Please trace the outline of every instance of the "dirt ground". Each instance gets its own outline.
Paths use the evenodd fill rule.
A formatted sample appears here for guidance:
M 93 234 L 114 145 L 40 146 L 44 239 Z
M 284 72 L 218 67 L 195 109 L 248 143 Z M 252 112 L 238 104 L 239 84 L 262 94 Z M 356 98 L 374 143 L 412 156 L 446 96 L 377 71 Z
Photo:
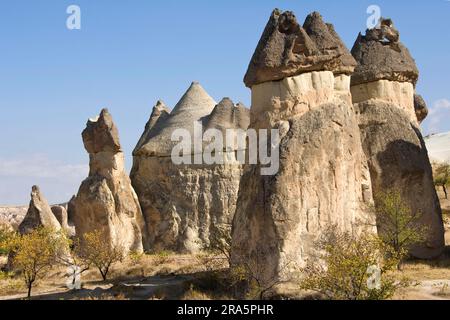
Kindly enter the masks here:
M 199 279 L 206 280 L 210 282 L 219 281 L 211 276 L 214 270 L 220 270 L 226 267 L 226 261 L 219 257 L 213 258 L 203 255 L 154 254 L 130 258 L 114 267 L 109 277 L 112 281 L 102 282 L 99 273 L 95 269 L 89 270 L 82 275 L 82 289 L 75 291 L 69 290 L 66 285 L 68 277 L 66 268 L 56 268 L 47 279 L 39 282 L 33 290 L 33 299 L 40 300 L 140 300 L 178 299 L 195 300 L 220 299 L 230 299 L 223 293 L 197 290 L 196 286 Z M 404 300 L 450 300 L 450 200 L 444 199 L 443 193 L 439 192 L 446 228 L 446 251 L 439 259 L 432 261 L 409 261 L 405 263 L 401 276 L 405 276 L 414 281 L 415 285 L 396 294 L 395 299 Z M 0 300 L 22 299 L 26 298 L 26 289 L 21 279 L 4 273 L 0 273 Z M 0 265 L 6 263 L 6 257 L 0 257 Z M 210 283 L 209 287 L 214 287 L 214 283 Z

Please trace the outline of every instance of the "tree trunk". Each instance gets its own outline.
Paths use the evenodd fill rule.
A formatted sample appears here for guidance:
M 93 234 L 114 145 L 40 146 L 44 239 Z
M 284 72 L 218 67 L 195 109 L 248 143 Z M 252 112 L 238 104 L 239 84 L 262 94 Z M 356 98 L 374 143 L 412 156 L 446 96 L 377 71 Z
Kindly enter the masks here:
M 448 195 L 446 187 L 446 185 L 443 185 L 442 187 L 445 195 L 445 199 L 448 199 Z
M 31 297 L 32 287 L 32 283 L 29 283 L 28 286 L 28 291 L 27 298 L 30 299 Z

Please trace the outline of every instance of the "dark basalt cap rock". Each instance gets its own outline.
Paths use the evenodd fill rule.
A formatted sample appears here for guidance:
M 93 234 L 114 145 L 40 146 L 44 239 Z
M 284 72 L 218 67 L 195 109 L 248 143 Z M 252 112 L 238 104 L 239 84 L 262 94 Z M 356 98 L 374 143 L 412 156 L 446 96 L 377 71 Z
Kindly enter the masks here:
M 419 72 L 417 68 L 416 64 L 409 51 L 399 40 L 399 33 L 394 26 L 392 20 L 382 18 L 380 22 L 380 27 L 366 30 L 366 34 L 364 37 L 360 32 L 351 52 L 358 64 L 352 77 L 351 84 L 356 85 L 381 80 L 387 80 L 403 82 L 410 82 L 416 84 L 419 76 Z
M 429 111 L 428 109 L 425 101 L 421 95 L 415 94 L 414 97 L 414 106 L 417 119 L 420 124 L 423 120 L 425 120 L 428 115 Z
M 111 115 L 107 109 L 103 109 L 97 119 L 90 119 L 87 123 L 87 128 L 83 131 L 82 136 L 85 148 L 89 154 L 92 154 L 102 152 L 111 152 L 116 153 L 121 151 L 121 146 L 119 140 L 119 136 L 117 128 L 114 123 Z
M 336 74 L 352 74 L 357 64 L 357 63 L 335 30 L 332 24 L 324 22 L 322 16 L 317 12 L 313 12 L 307 16 L 303 26 L 306 32 L 314 42 L 321 54 L 325 55 L 330 54 L 339 57 L 325 64 L 325 69 L 333 71 Z
M 246 74 L 244 80 L 245 85 L 250 88 L 254 85 L 269 81 L 275 81 L 308 72 L 327 70 L 334 71 L 336 65 L 339 65 L 340 58 L 342 55 L 337 45 L 333 44 L 336 48 L 332 50 L 321 50 L 304 29 L 299 24 L 294 14 L 290 11 L 282 12 L 276 8 L 272 14 L 255 51 L 250 63 Z M 306 26 L 311 27 L 311 33 L 319 39 L 321 35 L 326 34 L 329 39 L 329 28 L 320 27 L 316 17 L 312 17 Z M 324 48 L 329 46 L 331 42 L 339 42 L 338 39 L 333 40 L 328 39 L 328 43 L 323 45 Z

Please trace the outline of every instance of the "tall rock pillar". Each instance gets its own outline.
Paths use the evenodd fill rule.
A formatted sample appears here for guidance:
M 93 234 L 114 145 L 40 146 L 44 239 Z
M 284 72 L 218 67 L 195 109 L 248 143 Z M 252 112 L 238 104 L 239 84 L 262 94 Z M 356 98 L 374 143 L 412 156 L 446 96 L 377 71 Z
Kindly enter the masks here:
M 421 97 L 415 94 L 415 86 L 420 74 L 414 60 L 407 49 L 399 40 L 399 32 L 395 29 L 391 20 L 382 19 L 380 28 L 367 30 L 365 35 L 359 34 L 351 53 L 359 63 L 351 80 L 351 90 L 355 107 L 360 114 L 359 118 L 362 142 L 369 165 L 374 195 L 393 189 L 399 191 L 413 212 L 422 214 L 421 223 L 428 228 L 427 242 L 413 247 L 410 253 L 419 258 L 432 258 L 442 254 L 444 247 L 444 232 L 441 209 L 434 185 L 428 153 L 418 124 L 426 117 L 427 111 L 425 103 Z M 382 232 L 383 226 L 379 225 L 379 232 Z
M 104 109 L 98 118 L 89 120 L 86 128 L 82 134 L 84 145 L 90 157 L 90 168 L 89 177 L 84 180 L 74 201 L 74 214 L 73 218 L 77 235 L 82 237 L 86 233 L 99 230 L 104 236 L 106 241 L 112 245 L 120 245 L 127 251 L 142 252 L 145 235 L 145 227 L 143 217 L 137 196 L 131 185 L 130 179 L 125 171 L 124 156 L 119 140 L 118 131 L 108 110 Z
M 319 13 L 308 15 L 302 28 L 293 13 L 275 10 L 272 14 L 250 63 L 244 82 L 252 90 L 251 128 L 258 129 L 280 128 L 280 171 L 272 176 L 261 176 L 261 165 L 248 165 L 241 180 L 239 196 L 233 226 L 232 256 L 235 264 L 245 263 L 255 265 L 263 279 L 290 280 L 296 268 L 303 266 L 315 252 L 314 241 L 330 226 L 337 226 L 341 231 L 358 232 L 365 228 L 368 220 L 373 221 L 368 207 L 372 202 L 371 183 L 367 165 L 362 148 L 356 114 L 351 103 L 350 78 L 356 63 L 337 35 L 332 25 L 324 23 Z

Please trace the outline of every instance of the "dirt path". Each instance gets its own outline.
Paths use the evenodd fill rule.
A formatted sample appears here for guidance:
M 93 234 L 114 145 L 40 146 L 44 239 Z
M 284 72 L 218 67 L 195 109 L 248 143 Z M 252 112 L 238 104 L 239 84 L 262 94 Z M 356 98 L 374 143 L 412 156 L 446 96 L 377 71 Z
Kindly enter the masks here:
M 194 278 L 188 276 L 154 276 L 146 279 L 125 281 L 121 281 L 116 284 L 85 283 L 82 290 L 72 291 L 62 287 L 51 290 L 36 289 L 32 298 L 34 300 L 63 300 L 84 299 L 88 298 L 97 299 L 119 295 L 126 299 L 134 300 L 163 299 L 175 299 L 183 294 L 186 290 L 185 284 Z M 0 296 L 0 300 L 17 300 L 26 299 L 26 294 L 15 294 L 17 295 Z

